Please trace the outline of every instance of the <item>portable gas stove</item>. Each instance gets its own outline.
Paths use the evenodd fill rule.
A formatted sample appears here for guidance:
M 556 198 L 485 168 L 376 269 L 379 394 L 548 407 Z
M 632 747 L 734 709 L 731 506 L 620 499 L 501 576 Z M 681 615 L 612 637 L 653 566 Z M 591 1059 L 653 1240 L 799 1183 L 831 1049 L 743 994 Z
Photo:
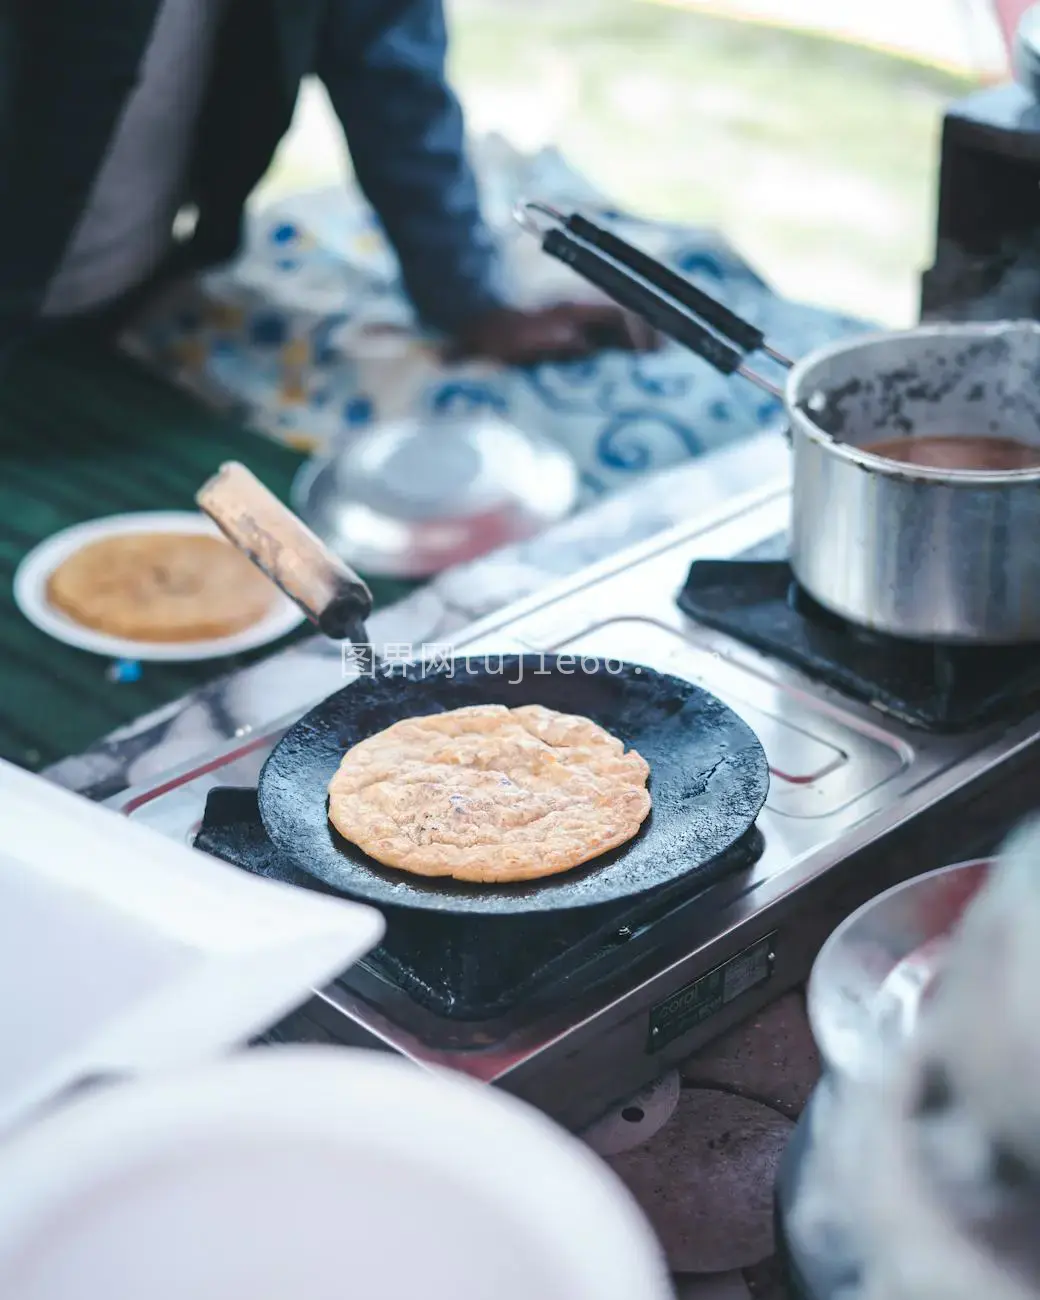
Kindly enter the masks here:
M 786 483 L 737 503 L 710 524 L 676 529 L 476 625 L 455 639 L 456 653 L 539 652 L 631 660 L 693 680 L 728 703 L 759 735 L 770 763 L 771 791 L 755 831 L 733 848 L 706 889 L 670 889 L 624 906 L 521 919 L 525 930 L 458 922 L 451 933 L 438 931 L 429 916 L 388 922 L 388 940 L 379 951 L 277 1028 L 274 1038 L 382 1046 L 426 1065 L 454 1068 L 519 1094 L 572 1128 L 580 1128 L 806 977 L 819 946 L 841 918 L 889 885 L 933 867 L 986 852 L 1032 804 L 1040 757 L 1040 654 L 1013 651 L 939 653 L 854 633 L 793 596 L 783 559 L 789 500 Z M 176 838 L 199 844 L 265 875 L 285 874 L 256 816 L 254 790 L 261 765 L 294 716 L 208 760 L 113 801 L 125 814 Z

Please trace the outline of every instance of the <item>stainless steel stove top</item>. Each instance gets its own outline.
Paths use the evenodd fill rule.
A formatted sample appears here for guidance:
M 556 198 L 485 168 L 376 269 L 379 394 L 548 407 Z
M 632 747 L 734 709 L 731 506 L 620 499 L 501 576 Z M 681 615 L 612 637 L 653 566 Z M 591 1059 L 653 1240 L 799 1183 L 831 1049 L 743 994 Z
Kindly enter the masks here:
M 1028 810 L 1040 756 L 1040 711 L 1018 722 L 952 737 L 914 730 L 686 618 L 674 602 L 693 559 L 782 554 L 790 497 L 783 487 L 735 505 L 731 514 L 707 527 L 679 529 L 572 580 L 567 586 L 503 611 L 454 639 L 456 651 L 477 654 L 528 650 L 633 660 L 694 680 L 730 704 L 759 734 L 773 771 L 770 796 L 758 823 L 766 847 L 753 869 L 680 904 L 641 941 L 640 957 L 623 978 L 536 1015 L 484 1025 L 462 1045 L 447 1025 L 399 994 L 366 992 L 372 1002 L 339 985 L 321 992 L 281 1030 L 288 1037 L 382 1045 L 424 1064 L 453 1067 L 522 1095 L 567 1124 L 578 1128 L 804 978 L 822 941 L 842 916 L 893 882 L 989 848 L 1007 825 Z M 170 836 L 190 841 L 201 819 L 207 793 L 213 786 L 254 785 L 266 755 L 294 717 L 241 741 L 237 747 L 112 801 L 122 812 Z

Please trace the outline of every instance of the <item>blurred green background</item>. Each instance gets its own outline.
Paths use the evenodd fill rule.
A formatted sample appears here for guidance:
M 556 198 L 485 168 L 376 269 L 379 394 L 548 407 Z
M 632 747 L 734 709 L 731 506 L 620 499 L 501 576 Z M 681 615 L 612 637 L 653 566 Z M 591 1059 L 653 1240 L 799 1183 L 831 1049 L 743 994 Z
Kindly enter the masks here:
M 834 40 L 637 0 L 449 0 L 453 34 L 452 71 L 475 133 L 497 131 L 522 150 L 552 144 L 619 203 L 641 214 L 717 226 L 777 289 L 792 297 L 899 326 L 916 318 L 919 273 L 932 260 L 939 135 L 944 106 L 973 89 L 974 79 Z M 328 181 L 344 169 L 344 154 L 320 88 L 310 87 L 263 197 Z

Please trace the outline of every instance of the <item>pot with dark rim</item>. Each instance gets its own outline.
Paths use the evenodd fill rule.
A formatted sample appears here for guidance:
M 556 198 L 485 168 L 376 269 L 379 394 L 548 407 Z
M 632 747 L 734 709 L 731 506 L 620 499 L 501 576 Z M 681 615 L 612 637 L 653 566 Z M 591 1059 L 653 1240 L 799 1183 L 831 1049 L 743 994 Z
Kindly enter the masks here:
M 794 459 L 790 565 L 799 583 L 822 607 L 862 627 L 906 639 L 987 645 L 1040 642 L 1040 325 L 1029 322 L 974 325 L 931 325 L 899 333 L 872 335 L 815 352 L 792 367 L 786 389 Z M 871 452 L 872 444 L 924 437 L 1013 440 L 1034 464 L 1018 469 L 953 469 L 906 463 Z

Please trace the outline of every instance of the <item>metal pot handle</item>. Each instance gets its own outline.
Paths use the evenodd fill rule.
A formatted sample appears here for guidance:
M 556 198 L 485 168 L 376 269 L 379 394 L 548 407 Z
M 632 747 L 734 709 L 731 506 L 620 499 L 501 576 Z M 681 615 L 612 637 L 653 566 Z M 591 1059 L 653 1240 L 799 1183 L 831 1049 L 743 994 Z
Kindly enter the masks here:
M 513 216 L 525 231 L 539 240 L 543 251 L 572 269 L 622 307 L 647 321 L 656 331 L 685 346 L 726 377 L 737 373 L 774 398 L 784 398 L 781 388 L 749 365 L 748 357 L 759 350 L 788 371 L 795 363 L 768 343 L 763 332 L 662 263 L 576 212 L 567 215 L 548 204 L 530 200 L 518 203 Z

